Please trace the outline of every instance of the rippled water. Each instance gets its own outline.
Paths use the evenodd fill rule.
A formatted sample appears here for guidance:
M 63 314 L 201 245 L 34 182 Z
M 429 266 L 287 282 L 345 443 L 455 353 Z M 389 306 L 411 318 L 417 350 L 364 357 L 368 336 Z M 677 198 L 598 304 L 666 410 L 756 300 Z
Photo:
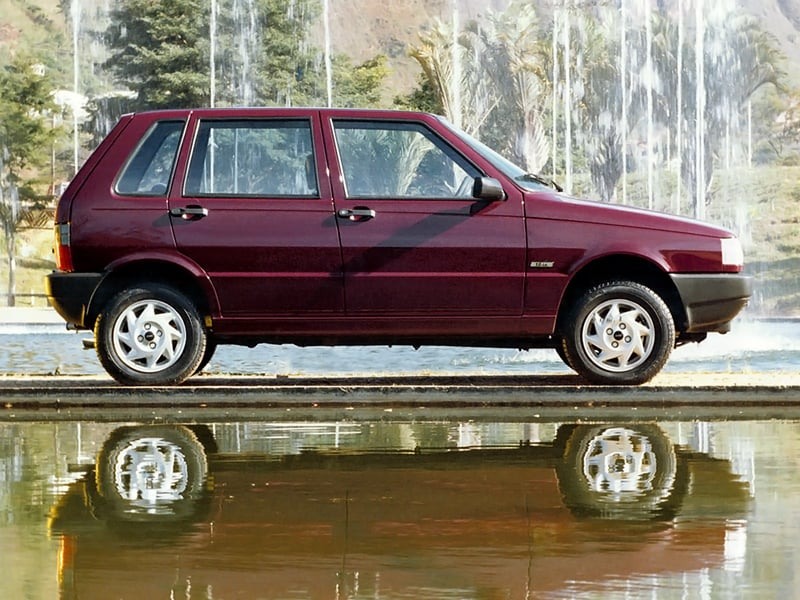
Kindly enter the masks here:
M 83 422 L 29 423 L 0 422 L 0 548 L 5 568 L 0 583 L 1 598 L 415 598 L 786 598 L 796 596 L 795 566 L 800 560 L 800 480 L 796 458 L 800 445 L 800 422 L 710 420 L 706 422 L 509 422 L 497 410 L 478 421 L 364 420 L 296 422 L 274 419 L 182 425 Z
M 552 350 L 523 351 L 471 348 L 424 347 L 417 351 L 407 347 L 373 347 L 299 348 L 292 346 L 261 345 L 253 349 L 231 346 L 221 346 L 206 370 L 210 372 L 294 375 L 396 373 L 533 374 L 569 372 Z M 702 344 L 691 344 L 676 349 L 666 367 L 666 372 L 796 372 L 800 367 L 800 321 L 743 321 L 735 323 L 734 331 L 726 335 L 712 334 Z M 99 374 L 103 372 L 93 351 L 83 350 L 81 340 L 89 334 L 68 333 L 54 326 L 14 328 L 7 326 L 0 330 L 0 343 L 5 351 L 0 356 L 0 373 L 46 374 L 57 371 L 64 374 Z

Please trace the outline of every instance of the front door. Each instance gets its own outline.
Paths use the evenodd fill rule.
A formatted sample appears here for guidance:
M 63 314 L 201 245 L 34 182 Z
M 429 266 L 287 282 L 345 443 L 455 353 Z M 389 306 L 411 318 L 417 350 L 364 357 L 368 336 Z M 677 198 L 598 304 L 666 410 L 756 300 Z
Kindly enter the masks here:
M 170 212 L 178 249 L 206 270 L 217 293 L 222 316 L 226 318 L 262 318 L 343 314 L 343 291 L 339 242 L 326 171 L 314 149 L 314 140 L 320 138 L 319 123 L 315 115 L 294 118 L 244 117 L 232 118 L 216 117 L 213 112 L 193 121 L 194 143 L 186 171 L 184 190 L 170 198 Z
M 524 283 L 525 239 L 521 197 L 495 202 L 478 201 L 472 195 L 472 184 L 481 171 L 424 123 L 412 120 L 352 120 L 331 115 L 328 134 L 338 155 L 338 177 L 332 177 L 342 248 L 347 315 L 423 318 L 438 320 L 445 330 L 448 317 L 472 317 L 477 331 L 488 325 L 473 316 L 521 316 Z

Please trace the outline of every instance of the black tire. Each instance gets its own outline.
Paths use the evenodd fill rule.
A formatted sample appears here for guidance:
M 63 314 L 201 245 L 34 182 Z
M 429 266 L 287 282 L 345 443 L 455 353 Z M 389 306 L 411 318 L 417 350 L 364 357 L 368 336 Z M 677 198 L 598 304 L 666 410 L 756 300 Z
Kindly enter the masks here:
M 574 366 L 568 361 L 570 361 L 569 357 L 564 349 L 564 343 L 563 338 L 559 338 L 556 343 L 554 348 L 559 358 L 563 361 L 565 365 L 574 370 L 576 370 Z
M 568 365 L 589 381 L 597 384 L 636 385 L 650 380 L 663 368 L 675 344 L 675 326 L 669 309 L 660 296 L 646 286 L 630 281 L 613 281 L 598 285 L 586 291 L 573 306 L 563 321 L 562 348 Z
M 174 385 L 182 382 L 196 372 L 204 356 L 207 340 L 207 335 L 197 309 L 185 296 L 165 285 L 154 283 L 147 283 L 119 292 L 99 315 L 95 324 L 96 351 L 102 365 L 115 380 L 125 385 Z
M 205 350 L 201 360 L 194 374 L 197 374 L 203 371 L 213 357 L 215 353 L 218 346 L 216 342 L 212 338 L 207 338 Z
M 677 454 L 670 440 L 658 426 L 649 424 L 599 424 L 575 426 L 571 431 L 565 445 L 563 459 L 557 466 L 558 483 L 565 504 L 576 517 L 638 521 L 658 521 L 672 519 L 680 509 L 687 490 L 688 466 L 685 460 Z

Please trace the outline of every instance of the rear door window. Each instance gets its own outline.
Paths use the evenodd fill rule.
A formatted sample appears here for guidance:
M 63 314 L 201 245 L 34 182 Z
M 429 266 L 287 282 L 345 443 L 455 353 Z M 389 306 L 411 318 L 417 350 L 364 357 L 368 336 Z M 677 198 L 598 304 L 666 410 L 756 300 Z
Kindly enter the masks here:
M 204 120 L 199 123 L 184 192 L 185 196 L 280 197 L 318 197 L 319 191 L 314 160 L 311 126 L 308 120 L 245 119 L 241 120 Z
M 159 121 L 150 128 L 126 164 L 116 184 L 116 192 L 122 195 L 165 196 L 169 187 L 184 126 L 184 121 Z

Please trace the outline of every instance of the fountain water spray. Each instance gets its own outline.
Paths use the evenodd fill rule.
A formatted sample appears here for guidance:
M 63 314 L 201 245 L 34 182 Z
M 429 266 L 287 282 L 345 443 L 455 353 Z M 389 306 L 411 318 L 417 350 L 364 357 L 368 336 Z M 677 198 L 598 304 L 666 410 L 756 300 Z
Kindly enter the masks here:
M 327 107 L 333 107 L 333 101 L 332 68 L 332 60 L 330 26 L 330 13 L 329 0 L 324 0 L 323 3 L 324 51 L 324 61 L 326 85 L 326 91 Z
M 79 32 L 81 17 L 81 5 L 80 0 L 71 0 L 71 6 L 70 15 L 72 22 L 73 66 L 73 88 L 74 96 L 72 108 L 73 116 L 73 175 L 77 174 L 79 166 L 79 128 L 77 112 L 77 104 L 79 96 L 79 84 L 80 66 L 79 59 L 80 55 L 79 50 Z
M 209 35 L 210 48 L 209 52 L 210 84 L 210 107 L 216 107 L 216 53 L 217 31 L 217 17 L 218 9 L 217 0 L 211 0 Z

